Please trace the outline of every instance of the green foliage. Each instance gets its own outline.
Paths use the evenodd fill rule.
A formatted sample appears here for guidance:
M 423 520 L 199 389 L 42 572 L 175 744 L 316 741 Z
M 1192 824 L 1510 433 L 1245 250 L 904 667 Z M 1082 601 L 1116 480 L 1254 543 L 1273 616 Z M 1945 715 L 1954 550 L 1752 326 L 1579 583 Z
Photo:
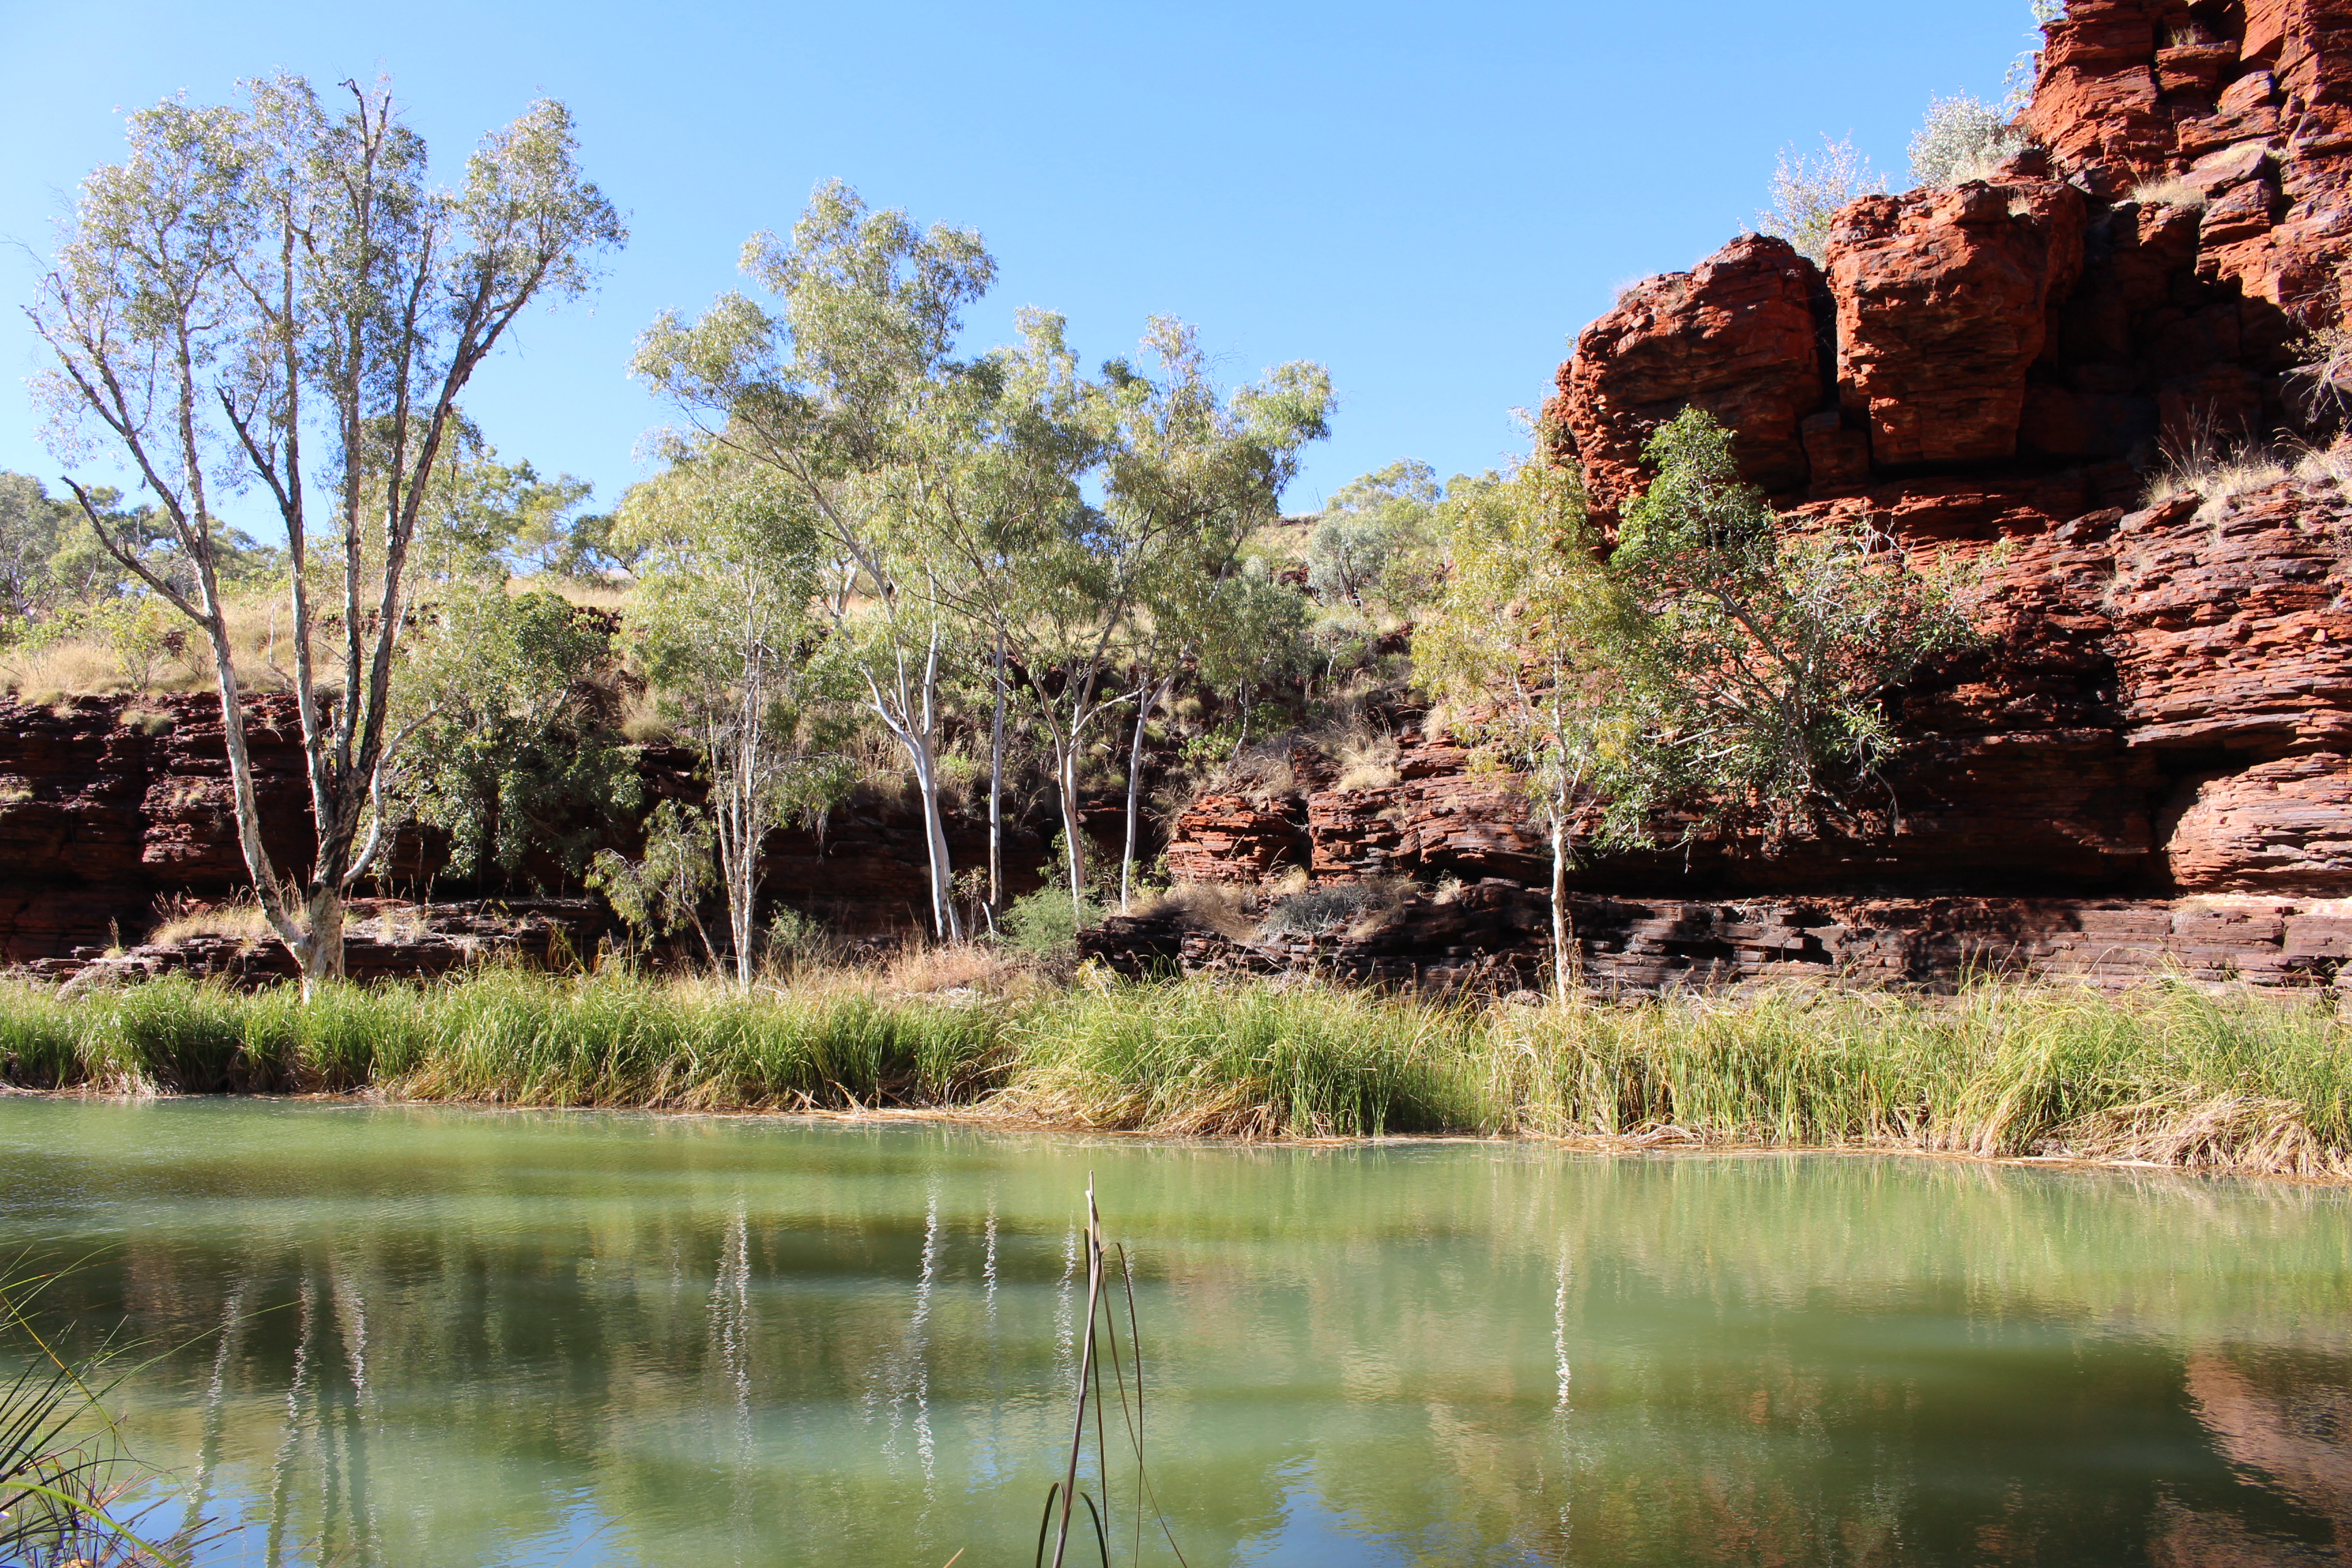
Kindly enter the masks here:
M 765 950 L 770 959 L 797 964 L 821 958 L 832 946 L 832 937 L 823 922 L 790 907 L 779 906 L 772 911 L 764 932 Z
M 1443 562 L 1438 547 L 1438 511 L 1445 493 L 1429 465 L 1408 458 L 1352 481 L 1331 496 L 1310 536 L 1306 559 L 1309 586 L 1325 604 L 1382 609 L 1400 618 L 1411 618 L 1443 589 Z
M 548 857 L 568 875 L 581 874 L 610 820 L 635 813 L 642 795 L 635 768 L 608 721 L 609 697 L 595 678 L 612 666 L 611 637 L 602 626 L 555 594 L 459 585 L 443 598 L 429 631 L 419 638 L 411 676 L 412 699 L 425 709 L 401 793 L 417 819 L 440 826 L 451 835 L 451 870 L 460 877 L 516 879 L 533 857 Z
M 117 647 L 129 671 L 159 660 L 158 632 L 115 626 L 108 619 L 152 597 L 144 584 L 101 545 L 78 503 L 51 498 L 43 484 L 31 476 L 0 470 L 0 646 L 32 645 L 68 635 L 91 635 L 112 644 L 117 630 L 135 630 L 148 648 Z M 119 491 L 93 486 L 89 497 L 108 533 L 172 588 L 185 594 L 196 590 L 195 569 L 156 507 L 124 508 Z M 217 525 L 214 542 L 216 576 L 226 591 L 251 590 L 269 584 L 284 571 L 285 552 L 261 545 L 238 530 Z
M 27 315 L 56 359 L 37 384 L 60 454 L 75 459 L 100 448 L 142 477 L 162 530 L 193 580 L 173 581 L 135 530 L 106 530 L 110 551 L 122 566 L 202 630 L 223 669 L 224 701 L 236 704 L 235 658 L 222 592 L 228 554 L 215 507 L 221 493 L 243 491 L 273 504 L 289 545 L 290 631 L 314 819 L 313 851 L 299 874 L 285 873 L 267 855 L 241 713 L 226 714 L 226 758 L 250 883 L 312 985 L 341 966 L 341 900 L 384 840 L 381 795 L 403 731 L 394 710 L 410 590 L 432 542 L 425 517 L 465 436 L 457 397 L 533 300 L 585 292 L 597 254 L 625 239 L 619 215 L 577 168 L 574 127 L 563 105 L 544 100 L 480 141 L 454 184 L 434 183 L 424 138 L 401 120 L 388 89 L 348 83 L 331 109 L 299 76 L 247 81 L 242 104 L 198 106 L 175 97 L 128 117 L 128 156 L 86 178 Z M 313 660 L 313 633 L 336 616 L 343 631 L 332 704 L 336 723 Z M 312 591 L 324 588 L 333 611 L 319 615 Z
M 1910 174 L 1915 185 L 1942 188 L 1989 176 L 1993 166 L 2030 145 L 2030 139 L 1996 109 L 1967 94 L 1931 99 L 1924 123 L 1909 143 Z
M 1859 196 L 1885 192 L 1885 179 L 1872 169 L 1866 157 L 1854 148 L 1850 138 L 1832 141 L 1824 134 L 1821 153 L 1808 155 L 1792 146 L 1780 151 L 1770 184 L 1771 207 L 1757 214 L 1757 231 L 1783 238 L 1818 265 L 1826 266 L 1828 238 L 1835 212 Z
M 1630 847 L 1725 827 L 1776 841 L 1851 811 L 1901 748 L 1884 699 L 1930 658 L 1970 639 L 1958 582 L 1916 570 L 1887 542 L 1833 521 L 1791 529 L 1739 475 L 1727 430 L 1694 408 L 1658 429 L 1645 451 L 1658 477 L 1625 512 L 1618 545 L 1605 559 L 1571 476 L 1531 461 L 1511 476 L 1457 481 L 1448 509 L 1454 571 L 1443 610 L 1416 640 L 1426 681 L 1485 715 L 1464 722 L 1488 759 L 1518 774 L 1553 835 L 1557 863 L 1574 853 L 1569 828 Z
M 468 426 L 455 455 L 439 472 L 420 537 L 420 565 L 431 576 L 481 581 L 502 579 L 509 572 L 589 582 L 603 580 L 618 563 L 610 553 L 611 518 L 574 516 L 593 494 L 593 485 L 567 474 L 544 480 L 528 460 L 507 465 Z
M 1882 700 L 1930 658 L 1971 640 L 1958 582 L 1916 570 L 1889 542 L 1832 519 L 1801 532 L 1786 524 L 1739 475 L 1729 432 L 1703 412 L 1691 408 L 1657 430 L 1644 451 L 1658 478 L 1625 512 L 1618 547 L 1605 568 L 1610 594 L 1594 600 L 1591 633 L 1601 664 L 1612 673 L 1609 722 L 1626 742 L 1608 749 L 1609 823 L 1618 837 L 1636 841 L 1652 830 L 1651 816 L 1669 804 L 1686 813 L 1685 835 L 1717 823 L 1759 826 L 1773 839 L 1845 809 L 1902 748 Z
M 682 446 L 667 473 L 635 489 L 625 501 L 622 536 L 643 549 L 646 578 L 630 622 L 631 639 L 668 716 L 700 750 L 710 784 L 709 800 L 740 984 L 751 984 L 761 849 L 772 828 L 792 816 L 814 817 L 847 794 L 856 775 L 845 749 L 856 667 L 853 648 L 818 618 L 820 538 L 799 493 L 776 473 L 713 441 Z
M 674 937 L 691 928 L 701 935 L 707 953 L 711 946 L 700 922 L 699 908 L 719 884 L 714 861 L 715 831 L 708 819 L 690 814 L 676 800 L 660 801 L 647 820 L 643 854 L 634 861 L 613 849 L 599 850 L 587 871 L 587 885 L 603 894 L 632 934 L 633 942 L 655 937 Z
M 1012 900 L 997 921 L 1005 942 L 1013 951 L 1034 958 L 1055 958 L 1072 952 L 1078 931 L 1100 922 L 1102 908 L 1090 899 L 1074 900 L 1067 889 L 1050 885 Z

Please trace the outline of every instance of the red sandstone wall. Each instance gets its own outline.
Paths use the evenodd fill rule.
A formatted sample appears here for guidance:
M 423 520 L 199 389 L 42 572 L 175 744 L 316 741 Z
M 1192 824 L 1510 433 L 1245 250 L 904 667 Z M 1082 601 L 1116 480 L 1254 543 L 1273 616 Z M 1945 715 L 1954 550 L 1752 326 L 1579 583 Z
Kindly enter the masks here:
M 1694 403 L 1732 425 L 1744 471 L 1793 512 L 1864 518 L 1919 552 L 1969 557 L 1986 574 L 1991 653 L 1927 674 L 1899 698 L 1912 747 L 1874 823 L 1767 860 L 1732 844 L 1661 864 L 1622 859 L 1584 868 L 1577 882 L 1606 890 L 2011 894 L 2243 893 L 2306 900 L 2352 896 L 2352 479 L 2284 481 L 2224 504 L 2141 506 L 2147 467 L 2194 429 L 2259 436 L 2299 426 L 2311 382 L 2294 375 L 2305 331 L 2340 321 L 2352 283 L 2352 0 L 2261 0 L 2235 8 L 2148 0 L 2076 0 L 2051 37 L 2027 126 L 2042 143 L 1981 184 L 1861 199 L 1838 215 L 1824 270 L 1776 240 L 1743 236 L 1693 269 L 1638 284 L 1578 337 L 1545 424 L 1552 457 L 1580 465 L 1601 521 L 1644 483 L 1639 450 L 1656 425 Z M 1394 788 L 1275 801 L 1202 800 L 1175 826 L 1171 861 L 1181 875 L 1242 878 L 1286 863 L 1326 876 L 1541 876 L 1543 848 L 1493 784 L 1469 775 L 1442 737 L 1413 737 Z M 2203 207 L 2131 201 L 2139 182 L 2170 175 L 2199 193 Z

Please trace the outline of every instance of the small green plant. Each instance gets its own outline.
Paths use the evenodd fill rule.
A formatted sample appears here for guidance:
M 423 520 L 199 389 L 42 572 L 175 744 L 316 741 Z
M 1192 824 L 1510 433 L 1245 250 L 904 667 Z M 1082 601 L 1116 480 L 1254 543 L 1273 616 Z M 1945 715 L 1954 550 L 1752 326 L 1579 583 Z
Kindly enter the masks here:
M 764 934 L 765 950 L 771 963 L 782 963 L 786 968 L 796 968 L 804 963 L 823 957 L 831 945 L 830 934 L 821 921 L 790 907 L 779 906 L 772 911 Z
M 585 877 L 589 887 L 602 893 L 629 931 L 632 956 L 638 943 L 655 937 L 674 937 L 691 928 L 697 934 L 714 969 L 719 960 L 700 916 L 700 906 L 718 885 L 713 854 L 716 833 L 707 819 L 690 816 L 677 801 L 660 802 L 648 820 L 644 854 L 635 862 L 614 850 L 599 851 Z
M 998 921 L 1006 944 L 1015 952 L 1035 958 L 1055 958 L 1072 952 L 1078 931 L 1100 922 L 1102 908 L 1091 899 L 1074 901 L 1065 889 L 1049 886 L 1012 900 Z

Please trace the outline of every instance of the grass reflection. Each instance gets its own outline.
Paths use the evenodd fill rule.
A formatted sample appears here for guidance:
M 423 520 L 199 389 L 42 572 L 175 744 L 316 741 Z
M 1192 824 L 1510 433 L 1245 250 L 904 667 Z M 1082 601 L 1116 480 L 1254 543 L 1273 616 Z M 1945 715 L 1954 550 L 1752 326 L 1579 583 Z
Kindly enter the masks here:
M 1 1241 L 109 1248 L 56 1305 L 60 1322 L 130 1321 L 142 1339 L 187 1345 L 131 1389 L 130 1430 L 192 1506 L 244 1526 L 234 1560 L 417 1565 L 556 1562 L 805 1563 L 1026 1561 L 1041 1498 L 1062 1467 L 1084 1291 L 1077 1194 L 1094 1169 L 1108 1222 L 1134 1250 L 1141 1332 L 1154 1357 L 1150 1451 L 1158 1495 L 1193 1563 L 1654 1563 L 2325 1562 L 2348 1545 L 2342 1390 L 2352 1386 L 2352 1212 L 2343 1190 L 1839 1156 L 1583 1157 L 1508 1143 L 1246 1148 L 1034 1138 L 940 1129 L 253 1103 L 0 1101 Z

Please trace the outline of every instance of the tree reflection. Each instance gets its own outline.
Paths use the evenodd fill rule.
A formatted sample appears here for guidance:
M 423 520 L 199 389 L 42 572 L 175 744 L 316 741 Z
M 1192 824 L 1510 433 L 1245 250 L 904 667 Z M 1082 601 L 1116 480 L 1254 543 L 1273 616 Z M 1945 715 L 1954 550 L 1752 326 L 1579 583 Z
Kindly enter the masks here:
M 94 1238 L 132 1215 L 117 1246 L 60 1285 L 59 1319 L 171 1347 L 129 1390 L 126 1430 L 182 1487 L 173 1509 L 243 1526 L 217 1560 L 432 1567 L 512 1562 L 815 1563 L 1025 1561 L 1066 1436 L 1080 1285 L 1074 1198 L 1090 1165 L 1138 1263 L 1156 1492 L 1192 1562 L 1632 1564 L 2342 1564 L 2352 1539 L 2352 1348 L 2340 1309 L 2352 1276 L 2343 1197 L 2309 1189 L 2037 1175 L 1912 1161 L 1595 1161 L 1488 1145 L 1272 1151 L 1011 1142 L 961 1133 L 570 1118 L 348 1116 L 315 1142 L 299 1115 L 224 1107 L 143 1165 L 140 1113 L 90 1107 L 75 1138 L 43 1140 L 44 1179 L 74 1194 L 23 1218 L 14 1237 Z

